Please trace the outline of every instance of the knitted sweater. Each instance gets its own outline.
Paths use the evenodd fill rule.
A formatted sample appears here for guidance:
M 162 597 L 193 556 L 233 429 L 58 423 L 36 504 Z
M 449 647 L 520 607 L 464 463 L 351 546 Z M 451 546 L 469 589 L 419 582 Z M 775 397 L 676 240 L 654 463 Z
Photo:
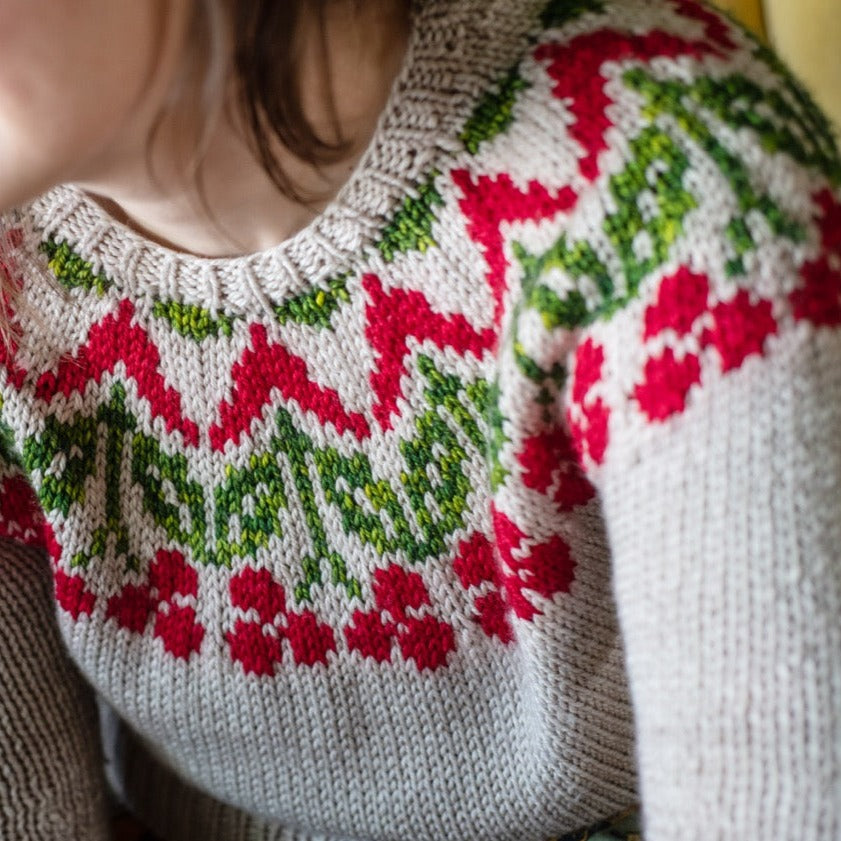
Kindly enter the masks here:
M 74 187 L 56 188 L 7 221 L 7 270 L 23 287 L 15 316 L 20 338 L 2 356 L 3 465 L 0 527 L 8 539 L 45 548 L 52 559 L 59 627 L 71 657 L 104 704 L 111 784 L 163 838 L 539 841 L 589 824 L 642 798 L 648 841 L 742 837 L 841 838 L 841 518 L 837 513 L 841 455 L 841 165 L 825 120 L 767 49 L 695 0 L 427 0 L 417 8 L 407 59 L 368 152 L 335 201 L 308 228 L 271 251 L 229 259 L 202 259 L 170 251 L 119 225 Z M 49 683 L 3 700 L 49 727 Z M 88 786 L 97 766 L 76 749 L 64 786 Z M 13 658 L 24 681 L 36 679 L 22 647 Z M 0 822 L 24 811 L 0 792 Z M 66 740 L 66 716 L 45 739 Z M 43 827 L 30 838 L 70 837 Z

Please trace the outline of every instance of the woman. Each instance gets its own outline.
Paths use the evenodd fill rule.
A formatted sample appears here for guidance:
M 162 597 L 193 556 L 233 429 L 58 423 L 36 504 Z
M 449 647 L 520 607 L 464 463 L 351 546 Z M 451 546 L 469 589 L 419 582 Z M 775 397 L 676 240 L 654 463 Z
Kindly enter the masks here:
M 841 416 L 841 165 L 825 121 L 768 51 L 695 0 L 480 1 L 255 3 L 18 0 L 1 5 L 0 115 L 8 338 L 2 375 L 4 587 L 2 683 L 4 837 L 106 838 L 102 770 L 87 689 L 99 697 L 108 784 L 160 838 L 542 839 L 584 831 L 641 800 L 647 838 L 836 837 L 841 829 L 841 569 L 836 559 Z M 54 629 L 44 552 L 51 560 L 59 630 Z

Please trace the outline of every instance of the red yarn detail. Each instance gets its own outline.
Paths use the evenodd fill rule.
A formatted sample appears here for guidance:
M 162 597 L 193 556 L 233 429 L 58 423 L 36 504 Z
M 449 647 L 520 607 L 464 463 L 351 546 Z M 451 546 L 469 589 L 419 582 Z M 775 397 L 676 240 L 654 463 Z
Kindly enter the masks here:
M 718 303 L 713 309 L 714 325 L 703 337 L 705 341 L 713 344 L 719 352 L 722 360 L 722 368 L 724 372 L 740 367 L 748 355 L 755 354 L 762 354 L 767 337 L 777 332 L 777 324 L 773 317 L 771 301 L 765 300 L 752 301 L 748 292 L 742 288 L 730 301 Z
M 404 658 L 413 661 L 419 670 L 427 669 L 434 670 L 446 665 L 447 655 L 456 648 L 454 632 L 451 626 L 437 619 L 426 610 L 419 616 L 408 615 L 407 611 L 428 608 L 431 604 L 426 586 L 418 573 L 409 573 L 396 563 L 387 568 L 377 570 L 374 575 L 373 591 L 376 608 L 367 612 L 355 611 L 351 623 L 344 631 L 349 648 L 380 663 L 390 660 L 395 642 Z
M 231 579 L 229 587 L 233 606 L 246 610 L 255 608 L 262 624 L 272 624 L 278 616 L 285 613 L 286 605 L 286 596 L 284 588 L 274 580 L 270 572 L 266 569 L 256 570 L 247 567 Z
M 571 405 L 566 415 L 573 445 L 581 465 L 589 458 L 596 464 L 602 464 L 609 439 L 609 410 L 601 397 L 590 398 L 591 389 L 600 381 L 605 357 L 603 347 L 595 344 L 591 338 L 587 338 L 576 350 L 574 372 L 571 390 Z
M 300 665 L 312 666 L 318 663 L 327 663 L 327 653 L 336 650 L 333 629 L 327 625 L 319 623 L 314 613 L 306 610 L 300 613 L 288 613 L 285 635 L 289 641 L 295 662 Z
M 42 542 L 47 551 L 48 555 L 55 566 L 58 562 L 63 550 L 56 537 L 53 529 L 49 522 L 45 520 L 42 529 Z
M 465 540 L 460 543 L 458 549 L 458 554 L 453 563 L 453 569 L 465 589 L 478 586 L 486 581 L 496 583 L 498 579 L 492 544 L 483 534 L 476 531 L 469 540 Z
M 352 615 L 352 623 L 343 630 L 350 650 L 357 650 L 364 657 L 369 657 L 380 663 L 390 661 L 394 629 L 393 623 L 386 623 L 378 612 L 365 612 L 358 610 Z
M 251 347 L 246 349 L 231 371 L 233 386 L 230 400 L 222 402 L 218 408 L 219 421 L 209 429 L 209 438 L 214 450 L 221 451 L 229 440 L 238 444 L 243 433 L 248 431 L 253 420 L 260 417 L 263 409 L 270 401 L 273 390 L 278 390 L 284 400 L 295 400 L 304 411 L 313 411 L 321 425 L 332 424 L 340 434 L 349 431 L 359 440 L 369 437 L 370 430 L 364 417 L 360 413 L 346 411 L 337 392 L 333 389 L 319 385 L 310 378 L 305 361 L 277 343 L 269 343 L 265 326 L 253 323 L 250 329 Z
M 17 343 L 13 338 L 9 340 L 8 344 L 4 341 L 0 341 L 0 365 L 6 372 L 6 378 L 8 383 L 17 390 L 21 389 L 27 375 L 28 371 L 19 365 L 16 358 L 18 347 Z M 13 323 L 13 317 L 6 316 Z M 4 307 L 9 313 L 10 307 Z
M 543 614 L 527 597 L 525 591 L 529 590 L 549 599 L 557 593 L 568 592 L 573 581 L 575 564 L 568 545 L 560 536 L 556 536 L 546 543 L 532 546 L 530 554 L 520 559 L 511 558 L 507 561 L 514 574 L 503 576 L 503 581 L 509 602 L 515 614 L 521 619 L 532 621 L 534 616 Z
M 508 517 L 494 509 L 493 514 L 494 527 L 502 560 L 510 572 L 501 576 L 508 604 L 519 618 L 529 621 L 542 613 L 526 595 L 527 590 L 549 599 L 558 593 L 568 592 L 574 579 L 575 563 L 569 546 L 563 538 L 557 535 L 542 544 L 531 545 L 528 554 L 522 554 L 522 545 L 525 535 Z
M 28 545 L 42 545 L 44 520 L 43 513 L 30 483 L 23 476 L 16 475 L 5 478 L 0 485 L 0 537 L 7 537 Z
M 409 617 L 405 623 L 405 629 L 398 630 L 397 639 L 403 659 L 413 660 L 419 670 L 433 670 L 446 665 L 447 656 L 455 647 L 454 633 L 451 626 L 429 615 L 421 617 Z
M 477 596 L 473 603 L 476 610 L 476 620 L 484 633 L 489 637 L 497 637 L 504 645 L 514 641 L 514 632 L 508 617 L 510 610 L 499 590 L 493 590 L 484 595 Z
M 494 507 L 492 513 L 494 532 L 497 548 L 502 560 L 508 563 L 512 557 L 514 552 L 519 549 L 526 536 L 514 522 Z
M 537 181 L 530 181 L 525 191 L 516 186 L 510 176 L 504 173 L 495 177 L 480 175 L 475 180 L 467 170 L 454 170 L 451 174 L 453 182 L 461 191 L 463 197 L 458 203 L 467 220 L 467 233 L 483 252 L 487 266 L 486 281 L 495 300 L 494 323 L 497 327 L 502 319 L 504 299 L 507 290 L 505 276 L 508 264 L 504 249 L 502 224 L 526 221 L 540 221 L 572 208 L 579 197 L 569 186 L 562 187 L 554 194 Z
M 182 554 L 177 551 L 159 550 L 150 566 L 146 583 L 126 583 L 120 592 L 109 598 L 106 609 L 106 620 L 115 619 L 120 627 L 137 634 L 144 634 L 151 618 L 154 618 L 153 636 L 162 641 L 165 650 L 177 658 L 186 660 L 194 653 L 199 653 L 206 630 L 198 621 L 194 607 L 178 604 L 176 597 L 198 596 L 198 574 L 186 562 Z
M 126 584 L 120 592 L 109 599 L 106 610 L 106 619 L 115 618 L 119 626 L 141 635 L 147 626 L 150 617 L 158 605 L 151 595 L 151 589 L 148 584 Z
M 287 608 L 285 590 L 265 569 L 257 570 L 247 567 L 230 579 L 229 588 L 233 606 L 245 611 L 254 610 L 258 613 L 258 621 L 240 618 L 226 635 L 232 660 L 240 663 L 246 674 L 274 675 L 276 664 L 282 662 L 283 656 L 282 640 L 288 640 L 294 661 L 299 665 L 313 666 L 317 663 L 327 664 L 327 654 L 336 650 L 333 630 L 329 625 L 319 622 L 315 614 L 308 610 L 297 612 Z
M 823 190 L 814 196 L 815 203 L 823 213 L 818 221 L 824 253 L 816 259 L 805 263 L 801 270 L 803 285 L 789 295 L 795 319 L 808 321 L 818 326 L 836 326 L 841 324 L 841 205 L 830 190 Z
M 604 350 L 602 346 L 596 345 L 592 338 L 588 338 L 577 347 L 575 358 L 575 374 L 571 392 L 571 398 L 576 403 L 583 402 L 588 392 L 600 380 L 604 361 Z
M 206 630 L 198 623 L 195 609 L 190 606 L 177 606 L 166 603 L 156 616 L 153 635 L 162 641 L 165 650 L 177 658 L 187 660 L 191 654 L 199 652 Z
M 280 639 L 276 636 L 266 633 L 259 624 L 238 619 L 235 624 L 234 630 L 226 636 L 231 656 L 234 661 L 240 663 L 245 673 L 261 676 L 274 674 L 275 664 L 281 662 L 283 654 Z
M 416 610 L 425 605 L 430 605 L 428 592 L 421 576 L 414 572 L 408 572 L 401 566 L 395 564 L 385 569 L 378 569 L 375 573 L 372 589 L 377 607 L 382 612 L 387 612 L 395 622 L 406 622 L 408 609 Z
M 82 577 L 78 575 L 71 576 L 57 568 L 54 572 L 55 594 L 57 603 L 65 612 L 69 613 L 74 620 L 78 620 L 82 614 L 92 614 L 97 600 L 95 594 L 88 589 Z
M 490 585 L 488 589 L 474 597 L 475 614 L 473 618 L 488 637 L 497 637 L 506 644 L 515 638 L 508 616 L 509 611 L 500 588 L 500 578 L 492 544 L 483 534 L 477 532 L 468 540 L 462 541 L 458 548 L 458 554 L 453 563 L 453 569 L 465 589 Z
M 673 0 L 679 14 L 686 18 L 694 19 L 704 24 L 704 38 L 716 45 L 726 50 L 735 50 L 737 46 L 731 37 L 731 30 L 725 19 L 696 0 Z
M 601 398 L 597 398 L 593 403 L 581 407 L 581 419 L 574 419 L 570 412 L 568 420 L 571 436 L 580 463 L 584 464 L 588 458 L 598 465 L 603 462 L 609 439 L 609 410 Z
M 576 459 L 576 455 L 572 440 L 564 429 L 559 426 L 548 431 L 526 439 L 523 444 L 523 449 L 518 458 L 525 470 L 522 478 L 525 486 L 545 494 L 553 485 L 555 489 L 553 497 L 559 512 L 565 512 L 590 501 L 595 495 L 595 490 L 592 484 L 588 481 Z
M 594 180 L 599 173 L 598 155 L 607 148 L 605 133 L 612 124 L 606 112 L 611 101 L 605 90 L 607 80 L 601 71 L 608 62 L 649 61 L 653 58 L 687 56 L 697 58 L 721 52 L 703 39 L 689 40 L 657 29 L 641 36 L 606 29 L 581 35 L 564 44 L 545 43 L 538 46 L 534 53 L 536 60 L 548 62 L 547 72 L 554 82 L 553 94 L 568 104 L 575 121 L 569 128 L 571 134 L 583 147 L 584 155 L 580 162 L 580 170 L 587 179 Z M 702 10 L 694 4 L 684 3 L 687 9 L 694 9 L 696 18 Z
M 150 566 L 149 575 L 149 583 L 157 592 L 158 600 L 164 602 L 169 601 L 177 594 L 188 596 L 198 596 L 198 575 L 195 569 L 189 566 L 180 552 L 160 550 L 157 554 L 155 559 Z
M 823 248 L 827 250 L 837 252 L 841 247 L 841 205 L 833 192 L 827 189 L 823 189 L 814 196 L 814 201 L 823 212 L 819 223 Z
M 649 339 L 666 329 L 672 329 L 680 336 L 690 333 L 693 325 L 698 318 L 708 310 L 709 279 L 706 275 L 693 273 L 686 266 L 681 266 L 675 273 L 663 279 L 658 290 L 656 302 L 647 308 L 644 318 L 644 339 Z
M 661 421 L 678 412 L 682 412 L 685 408 L 687 394 L 692 385 L 700 382 L 701 371 L 697 356 L 688 354 L 681 360 L 677 360 L 671 348 L 666 348 L 660 356 L 651 358 L 647 361 L 644 371 L 643 383 L 636 387 L 634 394 L 643 412 L 653 421 Z
M 433 311 L 424 295 L 418 291 L 397 289 L 385 291 L 379 278 L 373 274 L 367 274 L 361 280 L 371 302 L 366 308 L 366 336 L 375 354 L 375 368 L 370 375 L 370 384 L 376 399 L 372 410 L 383 431 L 391 428 L 391 418 L 397 411 L 397 400 L 401 393 L 400 378 L 406 374 L 405 358 L 409 351 L 408 338 L 420 341 L 432 341 L 438 348 L 451 347 L 462 355 L 469 353 L 477 358 L 496 345 L 496 332 L 490 328 L 476 330 L 461 313 L 448 316 Z
M 68 398 L 74 391 L 82 393 L 90 380 L 99 383 L 103 375 L 113 373 L 118 364 L 122 363 L 128 376 L 135 380 L 139 396 L 147 400 L 154 416 L 165 418 L 167 432 L 180 431 L 187 446 L 198 446 L 198 425 L 183 416 L 180 394 L 173 388 L 167 386 L 159 370 L 160 356 L 157 348 L 140 326 L 132 324 L 134 308 L 130 301 L 124 300 L 120 304 L 116 315 L 110 314 L 89 330 L 85 344 L 78 348 L 74 356 L 64 356 L 55 372 L 46 372 L 39 377 L 35 393 L 38 398 L 49 402 L 58 391 Z
M 805 320 L 817 326 L 836 326 L 841 324 L 841 270 L 833 269 L 827 256 L 823 256 L 819 259 L 806 263 L 801 270 L 801 275 L 804 285 L 790 294 L 790 299 L 795 320 Z

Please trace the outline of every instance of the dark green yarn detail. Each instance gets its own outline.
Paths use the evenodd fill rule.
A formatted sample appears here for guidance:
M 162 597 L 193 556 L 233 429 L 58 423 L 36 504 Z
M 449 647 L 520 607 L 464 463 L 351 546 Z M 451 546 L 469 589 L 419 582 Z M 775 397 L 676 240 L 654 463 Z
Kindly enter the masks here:
M 46 511 L 58 510 L 66 517 L 73 504 L 84 505 L 86 497 L 85 482 L 94 472 L 97 442 L 99 437 L 97 420 L 93 418 L 81 417 L 70 423 L 59 422 L 54 416 L 48 416 L 45 421 L 44 429 L 40 436 L 27 438 L 23 446 L 22 461 L 28 471 L 41 473 L 38 494 L 42 505 Z
M 338 523 L 341 530 L 383 557 L 398 554 L 416 564 L 447 551 L 451 534 L 464 527 L 471 487 L 466 464 L 483 458 L 489 447 L 482 427 L 488 388 L 480 381 L 465 385 L 457 376 L 440 370 L 429 357 L 421 356 L 417 366 L 425 379 L 424 402 L 408 437 L 394 442 L 403 469 L 398 476 L 377 476 L 377 466 L 361 448 L 351 452 L 329 446 L 298 428 L 292 415 L 283 408 L 276 412 L 276 432 L 262 451 L 251 455 L 245 464 L 229 465 L 217 485 L 207 488 L 195 478 L 187 455 L 166 451 L 160 441 L 138 430 L 138 422 L 125 407 L 126 393 L 122 385 L 113 386 L 108 404 L 64 423 L 48 415 L 43 432 L 29 437 L 23 445 L 24 467 L 33 475 L 43 509 L 69 520 L 76 516 L 90 518 L 91 538 L 71 562 L 83 566 L 111 557 L 121 558 L 127 570 L 140 567 L 121 509 L 127 488 L 140 501 L 138 515 L 170 546 L 186 552 L 192 562 L 232 567 L 237 558 L 252 558 L 272 547 L 272 540 L 288 540 L 282 512 L 289 511 L 289 530 L 294 531 L 294 545 L 307 547 L 307 554 L 294 558 L 302 573 L 293 590 L 297 601 L 312 600 L 313 588 L 331 584 L 351 598 L 361 596 L 362 588 L 329 536 L 327 523 Z M 90 498 L 93 489 L 104 489 L 101 503 Z
M 612 308 L 617 309 L 636 296 L 642 280 L 665 262 L 671 247 L 681 234 L 683 219 L 689 211 L 697 206 L 696 201 L 683 184 L 683 178 L 689 167 L 689 159 L 671 136 L 655 125 L 650 125 L 631 141 L 630 148 L 634 156 L 623 171 L 611 177 L 609 183 L 610 190 L 618 205 L 618 210 L 605 219 L 605 230 L 621 259 L 626 286 L 623 294 L 612 302 Z M 653 198 L 658 212 L 647 219 L 639 205 L 643 194 Z
M 604 0 L 551 0 L 541 13 L 540 18 L 541 23 L 544 28 L 556 27 L 561 26 L 577 18 L 586 13 L 604 13 Z
M 530 87 L 530 83 L 522 77 L 519 63 L 512 67 L 497 81 L 493 87 L 482 95 L 460 133 L 459 138 L 467 151 L 471 154 L 476 154 L 483 143 L 505 132 L 513 122 L 513 108 L 520 92 Z M 600 0 L 552 0 L 541 13 L 540 20 L 543 29 L 559 27 L 584 14 L 592 12 L 599 13 L 604 12 L 604 3 Z
M 782 90 L 767 91 L 768 99 L 781 117 L 790 112 L 793 124 L 803 126 L 807 141 L 816 148 L 814 155 L 822 172 L 835 186 L 841 184 L 841 154 L 839 154 L 838 137 L 835 128 L 807 90 L 793 74 L 789 68 L 773 50 L 758 41 L 753 55 L 769 67 L 782 83 Z
M 233 558 L 254 556 L 258 548 L 268 548 L 270 536 L 282 537 L 283 533 L 279 517 L 279 511 L 288 507 L 283 478 L 275 451 L 252 455 L 246 468 L 237 469 L 229 465 L 226 468 L 226 481 L 214 490 L 216 510 L 215 535 L 217 549 L 215 563 L 229 567 Z
M 496 84 L 495 88 L 485 93 L 478 102 L 459 136 L 469 154 L 476 154 L 482 143 L 492 139 L 505 131 L 513 123 L 513 109 L 518 93 L 530 86 L 521 76 L 518 65 L 511 68 L 505 76 Z
M 749 213 L 758 212 L 764 217 L 773 233 L 797 243 L 804 240 L 805 232 L 801 224 L 786 215 L 767 193 L 753 186 L 750 170 L 741 158 L 728 150 L 709 128 L 701 115 L 690 111 L 686 103 L 692 102 L 692 89 L 698 85 L 671 80 L 663 81 L 655 79 L 640 68 L 626 72 L 623 77 L 629 86 L 643 95 L 648 102 L 645 112 L 652 120 L 665 113 L 676 119 L 682 132 L 703 149 L 716 164 L 728 182 L 738 202 L 739 214 L 732 219 L 727 228 L 728 237 L 735 253 L 728 263 L 729 275 L 741 274 L 744 270 L 743 259 L 746 253 L 756 248 L 756 244 L 750 232 L 747 217 Z M 779 139 L 780 134 L 772 135 Z
M 88 481 L 97 475 L 99 463 L 103 464 L 105 495 L 104 522 L 93 529 L 90 543 L 87 549 L 71 557 L 71 566 L 88 566 L 93 559 L 102 559 L 110 552 L 123 558 L 127 568 L 137 569 L 139 559 L 130 552 L 129 532 L 122 515 L 118 490 L 122 466 L 125 436 L 134 429 L 135 421 L 125 410 L 125 389 L 120 385 L 114 385 L 110 402 L 100 407 L 94 417 L 79 416 L 71 422 L 63 423 L 50 416 L 46 417 L 44 432 L 39 436 L 32 436 L 24 442 L 22 462 L 29 473 L 39 477 L 35 488 L 44 511 L 58 510 L 66 517 L 74 505 L 85 505 Z
M 327 280 L 326 288 L 315 287 L 303 294 L 293 297 L 275 309 L 276 317 L 281 324 L 289 322 L 310 326 L 325 328 L 330 328 L 332 315 L 341 305 L 350 301 L 350 296 L 347 289 L 347 273 Z
M 537 256 L 529 254 L 520 243 L 513 243 L 513 253 L 523 269 L 522 292 L 521 301 L 523 307 L 537 310 L 545 327 L 550 330 L 560 327 L 571 329 L 588 324 L 594 320 L 600 312 L 600 306 L 589 304 L 577 287 L 571 290 L 563 297 L 540 280 L 549 272 L 557 270 L 577 281 L 589 277 L 600 294 L 601 307 L 607 302 L 613 300 L 614 284 L 610 274 L 589 243 L 580 241 L 570 245 L 566 235 L 562 234 L 548 250 Z
M 528 309 L 537 311 L 546 329 L 573 329 L 585 326 L 600 318 L 608 318 L 637 297 L 642 281 L 664 263 L 672 246 L 682 232 L 685 215 L 698 204 L 683 182 L 690 163 L 674 139 L 656 126 L 650 125 L 629 143 L 633 156 L 623 170 L 610 178 L 609 187 L 617 208 L 604 219 L 603 229 L 620 259 L 622 284 L 616 285 L 610 271 L 589 242 L 583 241 L 570 242 L 565 232 L 544 252 L 532 255 L 519 243 L 513 243 L 512 250 L 522 269 L 522 290 L 514 315 L 513 350 L 516 362 L 525 376 L 542 387 L 537 401 L 549 405 L 566 380 L 566 369 L 556 362 L 547 371 L 524 351 L 517 332 L 522 312 Z M 554 272 L 573 281 L 568 290 L 560 291 L 547 282 Z M 657 210 L 644 216 L 640 209 L 640 198 L 647 195 L 649 208 Z M 582 292 L 583 281 L 590 281 L 590 295 Z M 641 239 L 647 252 L 639 253 Z
M 319 507 L 312 476 L 311 461 L 314 447 L 310 438 L 295 427 L 292 417 L 286 410 L 280 409 L 277 414 L 277 425 L 280 436 L 273 441 L 273 447 L 288 457 L 299 504 L 304 514 L 304 522 L 309 533 L 313 553 L 300 559 L 303 577 L 294 588 L 295 599 L 300 602 L 311 600 L 313 587 L 324 583 L 322 565 L 326 564 L 330 571 L 332 584 L 343 587 L 350 597 L 361 596 L 361 585 L 357 579 L 349 575 L 345 561 L 340 554 L 330 548 Z
M 304 577 L 295 588 L 296 600 L 310 600 L 313 587 L 323 585 L 323 567 L 330 570 L 332 584 L 343 584 L 350 595 L 360 595 L 359 581 L 348 576 L 345 562 L 337 552 L 330 550 L 313 483 L 311 464 L 315 469 L 325 501 L 338 510 L 344 533 L 355 536 L 380 555 L 402 553 L 410 562 L 419 563 L 446 550 L 448 537 L 463 525 L 470 485 L 462 464 L 469 458 L 460 439 L 460 434 L 482 454 L 487 448 L 477 421 L 478 412 L 469 411 L 471 400 L 460 380 L 437 370 L 429 359 L 421 357 L 419 364 L 430 385 L 424 392 L 430 407 L 415 419 L 415 435 L 398 443 L 404 463 L 397 488 L 391 480 L 376 477 L 368 456 L 360 451 L 349 455 L 331 447 L 319 446 L 295 427 L 291 414 L 281 409 L 277 416 L 279 437 L 274 445 L 287 455 L 314 553 L 302 559 Z
M 503 465 L 501 460 L 502 452 L 509 439 L 505 432 L 505 424 L 507 419 L 502 413 L 500 406 L 501 391 L 498 380 L 491 384 L 484 384 L 481 393 L 476 395 L 477 401 L 482 405 L 485 418 L 489 428 L 489 435 L 485 451 L 487 462 L 489 466 L 489 477 L 491 488 L 494 492 L 503 485 L 510 471 Z
M 200 342 L 211 336 L 216 337 L 220 334 L 230 337 L 233 331 L 234 318 L 223 315 L 213 316 L 209 310 L 198 306 L 183 303 L 176 301 L 159 301 L 154 304 L 153 315 L 168 322 L 176 332 L 183 336 Z
M 48 265 L 58 282 L 67 289 L 80 288 L 102 295 L 113 285 L 111 280 L 103 273 L 98 273 L 94 271 L 92 264 L 77 255 L 68 243 L 47 239 L 41 243 L 40 250 L 48 257 Z
M 437 244 L 432 236 L 432 226 L 436 218 L 434 208 L 444 205 L 443 198 L 435 185 L 435 179 L 439 173 L 433 173 L 417 189 L 417 195 L 407 197 L 389 224 L 383 229 L 381 238 L 377 247 L 387 262 L 391 262 L 398 253 L 407 253 L 411 251 L 418 251 L 422 253 Z
M 742 75 L 735 74 L 722 79 L 703 77 L 694 82 L 688 90 L 689 97 L 700 107 L 711 111 L 721 120 L 731 126 L 749 128 L 757 134 L 764 149 L 770 153 L 783 152 L 805 166 L 818 170 L 834 183 L 841 183 L 841 159 L 832 138 L 829 125 L 819 110 L 813 114 L 804 107 L 796 108 L 777 90 L 767 90 Z M 801 126 L 805 128 L 799 138 L 793 129 Z M 771 110 L 778 121 L 772 120 L 766 109 Z M 761 104 L 765 110 L 758 110 Z
M 141 488 L 143 509 L 164 532 L 169 540 L 190 549 L 194 560 L 205 564 L 212 561 L 206 542 L 207 525 L 205 509 L 205 493 L 200 483 L 190 478 L 188 461 L 181 453 L 169 454 L 164 452 L 156 439 L 139 433 L 131 441 L 131 479 Z
M 0 417 L 0 469 L 9 466 L 22 466 L 20 454 L 17 451 L 14 433 L 11 427 Z M 5 405 L 2 396 L 0 396 L 0 413 Z

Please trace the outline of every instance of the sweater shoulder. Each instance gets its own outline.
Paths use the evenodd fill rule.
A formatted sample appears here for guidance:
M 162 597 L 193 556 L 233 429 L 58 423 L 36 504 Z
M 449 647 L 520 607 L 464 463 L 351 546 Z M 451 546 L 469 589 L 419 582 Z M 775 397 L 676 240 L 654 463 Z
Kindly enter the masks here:
M 717 381 L 761 364 L 809 332 L 841 326 L 841 277 L 838 273 L 841 161 L 829 122 L 778 57 L 746 31 L 708 6 L 687 0 L 628 1 L 550 4 L 538 16 L 540 24 L 517 67 L 518 95 L 511 108 L 511 128 L 480 144 L 478 156 L 497 183 L 509 178 L 509 191 L 533 217 L 523 226 L 524 212 L 508 227 L 512 363 L 538 405 L 548 405 L 559 387 L 567 423 L 583 463 L 596 469 L 606 458 L 618 427 L 664 429 Z
M 469 151 L 476 151 L 488 141 L 500 139 L 510 124 L 518 124 L 507 151 L 508 157 L 538 159 L 552 148 L 573 151 L 581 160 L 579 171 L 591 181 L 607 169 L 596 160 L 601 152 L 626 143 L 650 123 L 681 122 L 692 109 L 721 137 L 729 132 L 743 143 L 754 141 L 762 151 L 786 153 L 808 166 L 815 166 L 835 185 L 841 180 L 841 169 L 833 129 L 805 89 L 775 53 L 734 20 L 698 0 L 581 0 L 574 2 L 524 3 L 515 19 L 506 22 L 504 34 L 487 22 L 473 33 L 496 58 L 485 68 L 485 88 L 477 91 L 471 117 L 465 123 L 461 138 Z M 804 148 L 803 133 L 814 146 L 814 154 Z

